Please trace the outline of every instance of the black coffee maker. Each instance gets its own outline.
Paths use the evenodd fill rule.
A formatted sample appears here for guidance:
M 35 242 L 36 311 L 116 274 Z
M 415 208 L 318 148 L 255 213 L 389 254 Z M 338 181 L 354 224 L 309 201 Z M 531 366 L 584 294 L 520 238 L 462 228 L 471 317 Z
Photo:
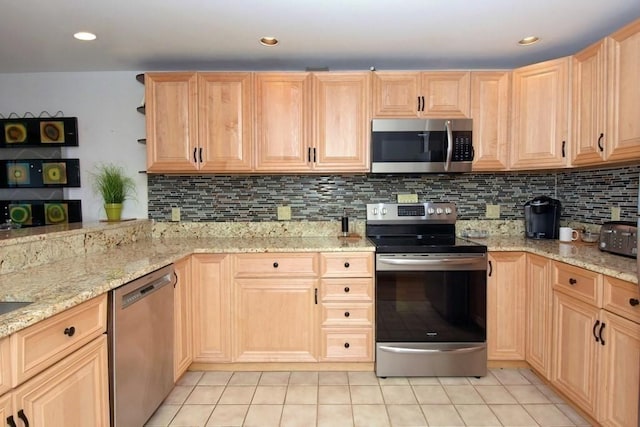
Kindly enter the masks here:
M 546 196 L 538 196 L 531 200 L 526 202 L 524 206 L 525 220 L 525 234 L 527 238 L 542 239 L 556 239 L 559 237 L 560 217 L 561 205 L 560 201 Z

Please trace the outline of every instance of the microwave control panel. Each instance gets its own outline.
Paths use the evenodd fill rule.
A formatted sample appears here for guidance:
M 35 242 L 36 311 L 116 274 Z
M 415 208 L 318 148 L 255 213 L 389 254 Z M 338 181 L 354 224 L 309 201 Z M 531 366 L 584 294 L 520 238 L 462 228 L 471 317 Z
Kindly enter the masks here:
M 472 161 L 474 156 L 474 149 L 473 151 L 471 132 L 454 132 L 453 141 L 454 139 L 453 150 L 453 161 Z

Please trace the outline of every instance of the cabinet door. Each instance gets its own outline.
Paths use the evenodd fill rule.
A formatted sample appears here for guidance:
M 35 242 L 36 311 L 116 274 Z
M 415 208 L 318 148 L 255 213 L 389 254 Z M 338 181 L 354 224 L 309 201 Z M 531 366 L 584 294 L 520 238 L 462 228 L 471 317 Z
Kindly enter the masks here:
M 604 41 L 600 41 L 573 56 L 573 111 L 572 118 L 573 130 L 572 165 L 586 165 L 603 163 L 605 154 L 604 149 L 610 138 L 605 132 L 606 113 L 605 80 L 606 51 Z
M 14 422 L 18 423 L 16 415 L 14 413 L 12 403 L 12 395 L 10 392 L 0 396 L 0 420 L 7 420 L 11 416 Z M 4 426 L 11 426 L 7 421 Z
M 257 159 L 256 170 L 261 171 L 286 172 L 302 172 L 310 170 L 312 162 L 310 114 L 311 102 L 311 77 L 309 73 L 256 73 L 256 131 Z
M 373 75 L 373 117 L 417 117 L 419 108 L 418 99 L 420 79 L 420 73 L 416 72 L 375 72 Z
M 248 73 L 198 73 L 199 141 L 198 156 L 201 156 L 200 170 L 204 172 L 243 172 L 250 171 L 252 167 L 252 131 L 253 127 L 252 106 L 252 74 Z
M 109 401 L 107 347 L 106 334 L 98 338 L 16 389 L 13 394 L 16 411 L 22 409 L 30 425 L 41 427 L 72 427 L 109 426 Z
M 370 113 L 369 114 L 370 73 L 317 73 L 313 75 L 314 137 L 315 161 L 312 168 L 317 171 L 338 171 L 365 172 L 369 170 Z
M 613 34 L 610 38 L 608 75 L 609 81 L 608 91 L 610 95 L 609 106 L 610 143 L 608 147 L 607 159 L 616 161 L 629 160 L 638 160 L 640 156 L 640 97 L 640 85 L 638 85 L 638 70 L 640 70 L 640 19 Z
M 487 291 L 487 343 L 489 360 L 525 360 L 525 300 L 526 288 L 524 279 L 525 275 L 525 254 L 520 252 L 491 252 L 488 257 L 490 265 L 488 274 Z
M 552 294 L 552 261 L 547 258 L 527 253 L 527 285 L 526 300 L 527 304 L 526 311 L 526 361 L 538 372 L 546 378 L 550 379 L 551 361 L 552 325 L 552 305 L 553 301 Z
M 473 120 L 473 145 L 475 153 L 473 163 L 473 169 L 479 171 L 496 171 L 508 169 L 508 143 L 511 76 L 509 72 L 471 72 L 471 116 Z
M 600 324 L 598 317 L 599 309 L 560 292 L 554 290 L 553 315 L 553 326 L 554 336 L 553 341 L 552 384 L 590 415 L 596 418 L 597 400 L 599 392 L 597 380 L 600 346 L 595 340 Z
M 536 169 L 566 166 L 569 153 L 568 116 L 570 58 L 566 57 L 517 69 L 513 73 L 512 127 L 510 160 L 512 169 Z
M 454 118 L 459 117 L 466 118 L 470 117 L 470 72 L 423 72 L 421 75 L 421 82 L 420 95 L 424 97 L 423 106 L 420 114 L 425 117 L 431 117 Z
M 638 403 L 640 376 L 640 325 L 606 311 L 601 310 L 601 320 L 605 325 L 603 332 L 604 343 L 600 348 L 602 355 L 600 367 L 600 414 L 598 420 L 603 426 L 636 426 L 638 418 Z
M 10 347 L 10 337 L 5 337 L 0 340 L 0 395 L 10 390 L 12 386 L 11 375 L 11 363 L 10 356 L 11 352 Z M 0 415 L 0 420 L 7 418 L 2 418 Z
M 191 259 L 192 265 L 192 298 L 193 320 L 193 361 L 207 363 L 231 361 L 231 354 L 230 281 L 229 257 L 225 255 L 211 254 L 194 254 Z
M 317 362 L 318 317 L 317 292 L 317 279 L 305 278 L 281 279 L 236 279 L 234 286 L 235 291 L 234 296 L 234 362 Z
M 174 263 L 174 269 L 177 277 L 177 281 L 174 294 L 174 381 L 177 381 L 192 363 L 192 319 L 191 278 L 191 264 L 190 257 L 187 257 Z
M 197 98 L 197 84 L 196 73 L 147 73 L 145 77 L 145 87 L 147 150 L 147 172 L 190 172 L 198 169 L 197 156 L 197 147 L 198 119 L 196 102 Z

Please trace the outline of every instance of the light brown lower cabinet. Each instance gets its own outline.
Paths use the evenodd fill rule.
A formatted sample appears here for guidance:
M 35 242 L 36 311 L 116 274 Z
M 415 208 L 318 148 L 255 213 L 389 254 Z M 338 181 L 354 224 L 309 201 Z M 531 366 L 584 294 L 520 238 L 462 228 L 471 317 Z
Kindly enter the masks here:
M 552 307 L 553 302 L 552 289 L 552 260 L 541 256 L 527 253 L 526 278 L 526 343 L 525 350 L 526 360 L 540 375 L 549 380 L 551 373 L 552 339 L 553 314 Z
M 191 268 L 191 257 L 189 256 L 174 263 L 174 269 L 177 280 L 174 293 L 174 381 L 177 381 L 186 371 L 191 364 L 193 359 L 192 321 L 191 298 L 192 275 Z

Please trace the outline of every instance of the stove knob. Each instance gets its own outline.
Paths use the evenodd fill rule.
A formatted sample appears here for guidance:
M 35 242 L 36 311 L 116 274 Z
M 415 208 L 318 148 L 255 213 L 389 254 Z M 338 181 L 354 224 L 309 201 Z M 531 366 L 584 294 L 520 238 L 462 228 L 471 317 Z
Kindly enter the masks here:
M 436 214 L 439 215 L 441 215 L 443 213 L 443 209 L 441 208 L 437 208 L 436 210 Z
M 446 208 L 445 209 L 445 214 L 448 215 L 452 213 L 452 209 L 448 207 Z
M 373 208 L 373 215 L 377 216 L 378 214 L 378 208 Z
M 427 212 L 429 215 L 433 215 L 435 213 L 435 209 L 433 208 L 428 208 Z
M 386 215 L 387 214 L 387 210 L 388 209 L 384 208 L 382 210 L 382 215 Z

